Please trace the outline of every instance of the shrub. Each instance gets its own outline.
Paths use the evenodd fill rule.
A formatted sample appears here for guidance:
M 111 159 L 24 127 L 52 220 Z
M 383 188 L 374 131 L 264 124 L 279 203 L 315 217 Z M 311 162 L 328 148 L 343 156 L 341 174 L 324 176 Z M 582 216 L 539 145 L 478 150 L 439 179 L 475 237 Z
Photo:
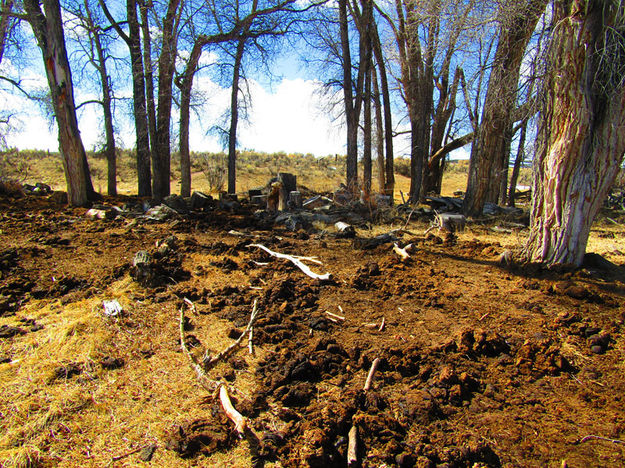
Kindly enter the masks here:
M 227 155 L 223 153 L 201 153 L 202 169 L 209 185 L 210 192 L 220 192 L 224 190 L 227 176 Z

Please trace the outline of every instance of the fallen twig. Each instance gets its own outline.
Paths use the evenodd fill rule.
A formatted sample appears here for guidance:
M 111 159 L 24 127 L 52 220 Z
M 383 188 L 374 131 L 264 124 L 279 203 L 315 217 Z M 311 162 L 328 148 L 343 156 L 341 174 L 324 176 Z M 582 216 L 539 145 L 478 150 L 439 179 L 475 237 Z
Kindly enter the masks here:
M 208 371 L 220 361 L 229 357 L 240 344 L 245 337 L 249 335 L 250 330 L 253 326 L 257 316 L 258 311 L 257 308 L 257 300 L 254 300 L 253 307 L 251 314 L 250 319 L 246 328 L 236 341 L 219 353 L 213 356 L 206 354 L 203 359 L 204 370 Z
M 152 444 L 144 444 L 132 450 L 121 455 L 116 456 L 112 457 L 112 461 L 118 461 L 123 459 L 129 456 L 139 452 L 145 448 L 151 445 Z
M 325 314 L 329 315 L 330 317 L 335 319 L 339 321 L 345 321 L 346 318 L 343 316 L 338 315 L 330 312 L 329 311 L 325 311 Z
M 370 390 L 371 387 L 373 382 L 374 376 L 375 374 L 380 361 L 380 358 L 376 358 L 373 362 L 369 371 L 363 390 L 366 391 Z
M 350 430 L 348 434 L 348 439 L 347 462 L 347 466 L 350 467 L 357 466 L 358 461 L 357 454 L 357 448 L 358 430 L 356 425 L 353 425 Z
M 225 412 L 228 418 L 232 420 L 235 424 L 235 429 L 239 434 L 240 437 L 243 437 L 247 426 L 247 422 L 245 418 L 235 409 L 229 397 L 228 392 L 226 386 L 222 384 L 219 389 L 219 393 L 220 401 Z
M 412 244 L 407 245 L 404 249 L 400 248 L 398 244 L 394 243 L 393 251 L 398 255 L 401 257 L 401 261 L 405 261 L 411 258 L 407 250 L 412 247 Z
M 254 330 L 253 326 L 252 326 L 249 331 L 248 344 L 249 354 L 252 355 L 254 354 L 253 335 Z
M 379 331 L 383 331 L 385 327 L 385 318 L 383 317 L 379 327 L 378 330 Z
M 261 249 L 270 255 L 275 257 L 284 259 L 288 260 L 300 269 L 304 273 L 311 278 L 316 279 L 322 281 L 328 281 L 332 278 L 330 273 L 322 274 L 316 274 L 306 265 L 301 261 L 304 260 L 311 261 L 315 263 L 322 264 L 317 259 L 310 257 L 300 257 L 284 254 L 277 252 L 272 251 L 266 247 L 260 244 L 250 244 L 249 247 L 256 247 Z
M 585 442 L 591 439 L 594 439 L 606 441 L 617 444 L 621 444 L 625 445 L 625 441 L 616 439 L 612 439 L 600 436 L 594 435 L 587 435 L 580 440 L 580 444 L 581 443 Z

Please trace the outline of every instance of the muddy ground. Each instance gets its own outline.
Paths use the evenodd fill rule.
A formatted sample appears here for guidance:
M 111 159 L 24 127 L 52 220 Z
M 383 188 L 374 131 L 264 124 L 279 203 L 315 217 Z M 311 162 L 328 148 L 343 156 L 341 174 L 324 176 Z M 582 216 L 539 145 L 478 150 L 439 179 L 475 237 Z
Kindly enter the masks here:
M 362 242 L 337 238 L 330 232 L 271 228 L 247 206 L 226 211 L 215 207 L 162 223 L 121 217 L 111 220 L 87 220 L 84 209 L 65 208 L 44 197 L 0 198 L 0 466 L 187 466 L 346 466 L 347 436 L 353 424 L 359 429 L 358 457 L 363 466 L 471 467 L 476 466 L 621 466 L 625 457 L 625 340 L 621 334 L 625 317 L 625 268 L 591 256 L 584 268 L 571 272 L 546 271 L 534 266 L 500 266 L 497 257 L 524 236 L 519 230 L 493 240 L 492 229 L 500 220 L 474 225 L 456 237 L 423 235 L 428 221 L 412 221 L 398 243 L 415 245 L 411 260 L 402 263 L 389 244 L 361 250 Z M 178 317 L 186 297 L 196 308 L 186 308 L 185 340 L 196 357 L 221 351 L 245 329 L 255 299 L 260 313 L 254 331 L 255 355 L 244 348 L 209 372 L 209 378 L 226 382 L 236 407 L 248 420 L 251 429 L 242 441 L 212 395 L 200 385 L 180 346 Z M 318 257 L 323 265 L 309 264 L 315 272 L 332 274 L 332 281 L 320 282 L 307 277 L 291 263 L 268 256 L 251 243 L 284 253 Z M 143 277 L 131 263 L 140 249 L 151 254 L 151 274 Z M 103 314 L 102 301 L 117 299 L 125 311 L 115 318 Z M 357 229 L 358 237 L 367 238 L 392 230 L 390 224 Z M 371 391 L 362 391 L 371 362 L 381 360 Z M 623 246 L 625 231 L 602 231 L 617 246 Z M 108 204 L 121 206 L 132 199 L 107 199 Z M 337 323 L 325 311 L 346 317 Z

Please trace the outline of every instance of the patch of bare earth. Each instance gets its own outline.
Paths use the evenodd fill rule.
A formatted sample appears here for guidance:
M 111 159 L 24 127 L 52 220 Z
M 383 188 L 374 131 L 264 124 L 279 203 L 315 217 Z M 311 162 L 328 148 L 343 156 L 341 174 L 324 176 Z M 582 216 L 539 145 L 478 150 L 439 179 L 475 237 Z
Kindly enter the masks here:
M 414 244 L 411 260 L 401 262 L 389 243 L 366 251 L 355 248 L 352 241 L 321 233 L 290 232 L 283 229 L 263 230 L 250 211 L 196 213 L 176 221 L 132 223 L 129 219 L 87 220 L 83 210 L 62 208 L 43 198 L 0 199 L 0 466 L 134 466 L 145 462 L 157 466 L 346 466 L 348 432 L 355 424 L 359 435 L 357 455 L 363 466 L 569 466 L 619 466 L 625 457 L 625 340 L 622 336 L 625 285 L 622 265 L 609 268 L 599 262 L 573 273 L 548 272 L 536 268 L 500 267 L 496 260 L 506 246 L 519 242 L 515 234 L 494 238 L 488 227 L 474 226 L 457 239 L 420 235 L 428 225 L 413 221 L 399 244 Z M 255 355 L 244 348 L 209 372 L 210 378 L 228 383 L 235 407 L 247 418 L 252 431 L 241 440 L 213 396 L 200 386 L 180 347 L 178 316 L 185 297 L 195 304 L 195 312 L 188 311 L 184 336 L 197 358 L 224 350 L 245 328 L 255 299 L 260 313 L 254 329 Z M 307 277 L 291 263 L 268 256 L 251 243 L 292 255 L 317 256 L 323 265 L 309 264 L 316 273 L 331 272 L 333 281 L 320 282 Z M 139 283 L 131 262 L 140 249 L 152 254 L 155 275 Z M 125 311 L 120 317 L 106 317 L 101 302 L 116 299 Z M 373 359 L 382 359 L 371 390 L 361 390 Z M 166 250 L 155 244 L 173 235 L 175 239 Z M 622 246 L 623 232 L 615 232 L 610 241 Z M 250 237 L 228 234 L 232 229 L 245 232 Z M 365 230 L 357 231 L 361 237 L 373 237 Z

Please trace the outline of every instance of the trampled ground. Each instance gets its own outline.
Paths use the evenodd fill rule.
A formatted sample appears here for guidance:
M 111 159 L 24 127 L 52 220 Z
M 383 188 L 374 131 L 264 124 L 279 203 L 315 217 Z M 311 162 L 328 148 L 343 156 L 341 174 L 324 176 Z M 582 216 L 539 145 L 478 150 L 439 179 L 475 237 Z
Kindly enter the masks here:
M 625 317 L 624 228 L 599 224 L 590 247 L 616 264 L 613 268 L 592 257 L 585 268 L 571 273 L 548 272 L 534 267 L 501 267 L 496 260 L 505 249 L 518 245 L 524 231 L 499 220 L 472 225 L 456 239 L 423 235 L 427 221 L 412 221 L 398 243 L 415 245 L 411 260 L 402 264 L 389 243 L 365 251 L 348 239 L 337 239 L 329 232 L 269 228 L 246 207 L 232 211 L 212 210 L 162 222 L 86 219 L 84 209 L 68 209 L 43 198 L 29 197 L 0 200 L 0 466 L 93 466 L 346 466 L 347 435 L 353 424 L 359 428 L 358 456 L 363 466 L 620 466 L 625 456 L 625 340 L 621 334 Z M 179 312 L 187 297 L 196 309 L 186 308 L 185 338 L 195 356 L 221 351 L 245 328 L 255 299 L 259 306 L 254 356 L 244 347 L 209 373 L 211 379 L 226 381 L 237 409 L 248 418 L 252 431 L 241 441 L 210 393 L 201 386 L 180 347 Z M 251 246 L 252 242 L 291 255 L 317 256 L 323 265 L 309 264 L 316 273 L 331 272 L 333 281 L 317 282 L 286 261 L 274 259 Z M 153 254 L 155 274 L 142 285 L 133 278 L 132 257 L 141 249 Z M 117 299 L 125 311 L 120 318 L 105 317 L 102 301 Z M 371 390 L 361 390 L 373 359 L 382 359 Z M 359 237 L 370 238 L 400 225 L 356 229 Z M 155 244 L 173 235 L 177 239 L 159 250 Z M 325 311 L 346 317 L 337 323 Z M 129 200 L 106 200 L 118 207 Z

